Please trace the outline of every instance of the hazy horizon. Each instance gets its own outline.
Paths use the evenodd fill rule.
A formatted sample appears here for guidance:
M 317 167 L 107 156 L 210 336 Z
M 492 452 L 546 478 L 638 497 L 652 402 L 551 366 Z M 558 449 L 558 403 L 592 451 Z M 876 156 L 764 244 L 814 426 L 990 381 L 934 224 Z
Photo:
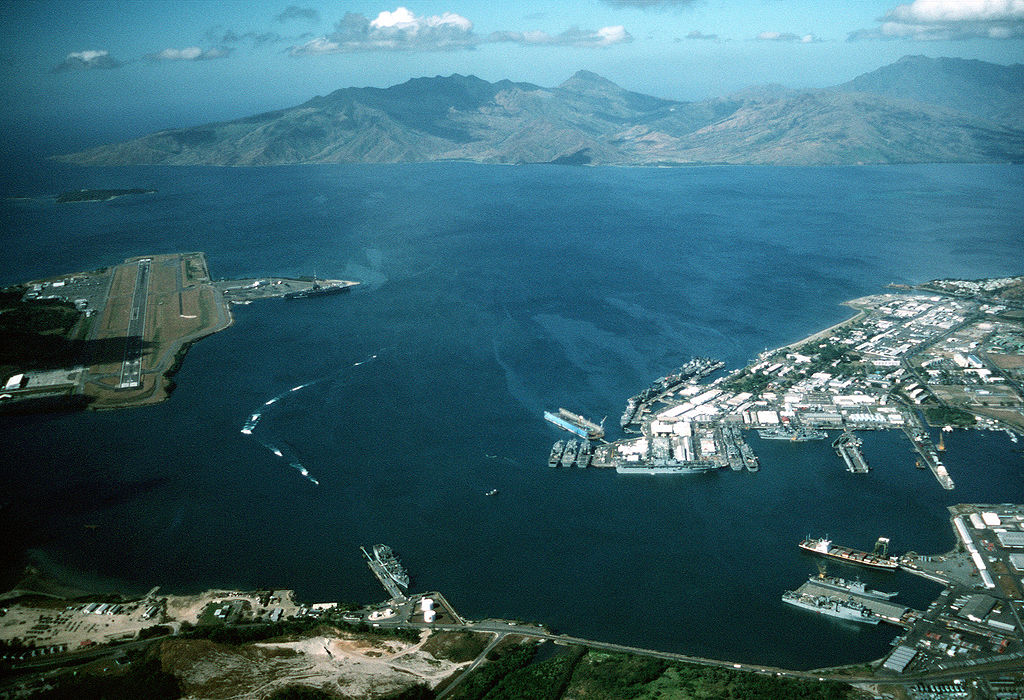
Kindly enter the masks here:
M 551 87 L 582 69 L 593 71 L 629 90 L 686 102 L 720 96 L 751 86 L 775 83 L 792 88 L 817 88 L 841 83 L 909 55 L 944 56 L 1011 64 L 1024 58 L 1024 9 L 1005 1 L 924 0 L 906 3 L 883 0 L 847 3 L 698 0 L 599 0 L 508 5 L 470 0 L 392 5 L 359 1 L 345 4 L 268 2 L 119 3 L 105 1 L 76 4 L 0 2 L 0 25 L 7 56 L 0 64 L 0 79 L 8 107 L 1 119 L 7 152 L 54 153 L 122 140 L 164 129 L 228 120 L 294 105 L 343 87 L 386 87 L 421 76 L 471 74 L 492 82 L 505 79 Z

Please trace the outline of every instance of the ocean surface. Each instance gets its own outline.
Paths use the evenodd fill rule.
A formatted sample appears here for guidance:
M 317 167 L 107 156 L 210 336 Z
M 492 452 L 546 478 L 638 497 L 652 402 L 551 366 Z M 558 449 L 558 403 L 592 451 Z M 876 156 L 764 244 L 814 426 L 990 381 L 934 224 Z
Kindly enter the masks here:
M 1024 166 L 960 165 L 812 168 L 732 167 L 649 169 L 453 164 L 263 168 L 94 168 L 30 164 L 0 176 L 0 284 L 101 267 L 140 254 L 204 250 L 214 277 L 316 275 L 362 281 L 352 294 L 299 301 L 269 300 L 235 308 L 235 326 L 192 346 L 171 399 L 155 407 L 118 412 L 0 417 L 0 568 L 10 581 L 26 558 L 71 580 L 125 590 L 290 587 L 304 600 L 379 601 L 384 593 L 361 559 L 359 545 L 390 543 L 410 571 L 416 590 L 441 590 L 464 616 L 530 619 L 574 635 L 699 655 L 802 668 L 872 659 L 887 652 L 896 628 L 864 629 L 785 606 L 779 597 L 818 569 L 795 545 L 809 533 L 862 549 L 887 535 L 898 552 L 940 553 L 954 544 L 946 507 L 959 502 L 1018 502 L 1024 492 L 1024 459 L 1005 433 L 970 431 L 948 435 L 946 461 L 958 488 L 945 493 L 928 471 L 916 471 L 910 445 L 898 432 L 864 434 L 870 475 L 848 475 L 826 442 L 795 444 L 750 439 L 762 460 L 761 472 L 655 477 L 547 468 L 549 446 L 564 435 L 542 419 L 542 410 L 563 406 L 616 427 L 627 397 L 695 355 L 714 356 L 736 369 L 763 349 L 792 342 L 852 315 L 842 301 L 883 291 L 887 283 L 1024 274 Z M 861 574 L 867 581 L 922 609 L 939 589 L 907 574 Z M 67 189 L 153 187 L 159 192 L 98 203 L 54 204 L 53 196 Z M 239 433 L 249 414 L 263 413 L 251 437 Z

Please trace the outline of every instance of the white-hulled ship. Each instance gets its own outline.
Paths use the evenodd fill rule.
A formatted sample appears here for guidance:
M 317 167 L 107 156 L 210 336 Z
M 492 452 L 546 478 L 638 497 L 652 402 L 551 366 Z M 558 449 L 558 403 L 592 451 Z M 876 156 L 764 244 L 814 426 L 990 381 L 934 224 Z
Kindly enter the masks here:
M 809 537 L 800 542 L 799 547 L 803 550 L 845 562 L 883 571 L 896 571 L 899 567 L 897 557 L 887 556 L 888 538 L 879 538 L 875 547 L 875 552 L 869 553 L 841 546 L 833 545 L 829 538 L 814 539 Z
M 853 600 L 844 600 L 838 597 L 806 595 L 791 591 L 786 591 L 781 598 L 783 602 L 821 614 L 852 621 L 874 625 L 879 624 L 879 618 L 869 609 L 863 605 Z

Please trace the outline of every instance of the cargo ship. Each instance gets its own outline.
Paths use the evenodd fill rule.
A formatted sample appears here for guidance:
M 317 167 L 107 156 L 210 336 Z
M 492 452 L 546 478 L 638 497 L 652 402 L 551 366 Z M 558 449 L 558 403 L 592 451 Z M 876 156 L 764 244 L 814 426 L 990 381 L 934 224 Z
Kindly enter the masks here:
M 855 601 L 826 596 L 817 596 L 802 594 L 792 591 L 786 591 L 781 598 L 783 602 L 821 614 L 852 621 L 875 625 L 879 624 L 879 618 L 870 609 Z
M 839 561 L 884 571 L 894 571 L 900 568 L 896 557 L 887 556 L 888 538 L 880 537 L 876 543 L 874 552 L 870 553 L 835 545 L 828 538 L 814 539 L 808 537 L 800 542 L 799 547 L 808 552 L 832 558 Z
M 409 577 L 407 572 L 401 565 L 389 546 L 382 544 L 377 544 L 372 547 L 372 558 L 390 578 L 394 583 L 403 588 L 408 588 L 409 584 Z
M 586 440 L 598 440 L 604 437 L 603 421 L 600 425 L 591 421 L 564 408 L 559 408 L 557 414 L 549 411 L 544 411 L 544 418 L 553 424 Z
M 851 594 L 882 600 L 890 600 L 898 594 L 894 592 L 884 592 L 866 588 L 866 585 L 858 579 L 850 581 L 840 577 L 820 576 L 811 575 L 808 580 L 815 585 L 842 593 Z

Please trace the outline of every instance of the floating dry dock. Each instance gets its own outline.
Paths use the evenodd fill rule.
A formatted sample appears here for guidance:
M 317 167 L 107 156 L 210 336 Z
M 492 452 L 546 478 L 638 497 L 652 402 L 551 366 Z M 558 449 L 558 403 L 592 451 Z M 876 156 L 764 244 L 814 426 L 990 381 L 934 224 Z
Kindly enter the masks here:
M 549 411 L 544 411 L 544 418 L 558 427 L 586 440 L 598 440 L 604 437 L 603 420 L 601 425 L 587 419 L 564 408 L 559 408 L 557 414 Z

